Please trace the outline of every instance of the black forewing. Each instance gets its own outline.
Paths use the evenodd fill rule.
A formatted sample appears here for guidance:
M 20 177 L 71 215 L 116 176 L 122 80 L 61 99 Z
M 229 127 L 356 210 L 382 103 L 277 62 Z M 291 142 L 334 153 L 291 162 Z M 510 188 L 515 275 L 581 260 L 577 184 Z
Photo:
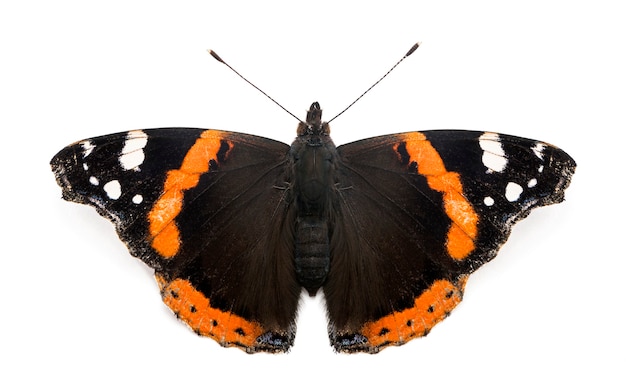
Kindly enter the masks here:
M 430 188 L 425 177 L 416 172 L 416 166 L 403 157 L 404 134 L 390 135 L 350 143 L 337 148 L 341 163 L 338 184 L 339 201 L 336 207 L 337 218 L 331 245 L 332 260 L 330 273 L 324 290 L 328 303 L 329 316 L 339 330 L 343 328 L 354 331 L 359 324 L 411 306 L 414 299 L 436 279 L 454 280 L 461 275 L 469 273 L 493 257 L 509 235 L 511 224 L 527 215 L 532 208 L 561 201 L 575 166 L 574 162 L 565 152 L 543 143 L 541 155 L 536 154 L 536 141 L 511 136 L 499 135 L 502 148 L 507 157 L 508 167 L 502 173 L 488 171 L 482 160 L 484 152 L 478 141 L 483 132 L 451 131 L 423 132 L 441 157 L 448 171 L 458 172 L 461 176 L 464 195 L 480 217 L 475 250 L 462 261 L 453 260 L 446 251 L 446 237 L 451 221 L 444 210 L 441 193 Z M 516 201 L 507 201 L 504 191 L 510 181 L 526 187 Z M 484 205 L 487 195 L 495 199 L 492 206 Z M 533 180 L 534 187 L 526 186 Z

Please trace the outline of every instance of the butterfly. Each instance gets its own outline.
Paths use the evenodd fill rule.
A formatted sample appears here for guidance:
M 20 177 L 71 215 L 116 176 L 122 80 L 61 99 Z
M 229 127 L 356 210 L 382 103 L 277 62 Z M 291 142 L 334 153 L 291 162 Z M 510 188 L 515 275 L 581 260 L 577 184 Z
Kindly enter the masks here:
M 297 128 L 297 136 L 291 145 L 250 134 L 190 128 L 169 128 L 136 130 L 81 140 L 60 150 L 50 163 L 65 200 L 93 206 L 99 214 L 111 221 L 131 254 L 153 268 L 164 303 L 197 334 L 215 339 L 221 345 L 238 347 L 248 352 L 288 352 L 295 339 L 297 310 L 303 291 L 312 296 L 322 292 L 326 303 L 330 343 L 336 351 L 374 353 L 425 335 L 460 303 L 468 276 L 495 256 L 508 237 L 514 223 L 527 216 L 533 208 L 561 202 L 577 164 L 564 150 L 540 141 L 491 132 L 450 130 L 398 133 L 361 140 L 336 147 L 330 137 L 329 123 L 323 122 L 321 106 L 315 101 Z

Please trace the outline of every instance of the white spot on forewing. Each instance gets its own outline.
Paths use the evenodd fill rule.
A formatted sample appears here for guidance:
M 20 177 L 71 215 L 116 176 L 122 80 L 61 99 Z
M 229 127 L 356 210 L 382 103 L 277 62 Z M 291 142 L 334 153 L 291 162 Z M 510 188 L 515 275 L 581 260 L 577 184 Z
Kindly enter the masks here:
M 546 144 L 539 142 L 538 142 L 531 148 L 534 153 L 539 159 L 543 159 L 543 152 L 546 147 Z
M 479 141 L 480 146 L 483 151 L 482 162 L 488 168 L 487 172 L 501 172 L 506 168 L 507 162 L 503 148 L 501 144 L 499 134 L 487 132 L 480 136 Z
M 87 164 L 88 163 L 83 163 L 82 165 L 84 170 L 87 171 L 89 168 Z
M 95 147 L 91 141 L 87 140 L 83 141 L 82 140 L 81 144 L 83 151 L 83 158 L 84 158 L 90 155 Z
M 133 195 L 132 202 L 136 204 L 140 204 L 143 200 L 143 196 L 139 194 L 138 194 L 134 196 Z
M 531 188 L 537 185 L 537 181 L 538 182 L 536 178 L 532 178 L 534 179 L 529 180 L 528 184 L 527 184 L 529 188 Z
M 505 194 L 506 199 L 510 202 L 513 202 L 518 200 L 520 196 L 523 191 L 523 188 L 519 185 L 518 184 L 513 182 L 509 182 L 506 187 Z
M 495 202 L 493 198 L 489 196 L 488 196 L 484 198 L 484 201 L 483 201 L 486 206 L 493 206 L 493 205 Z
M 96 177 L 92 176 L 89 179 L 89 181 L 91 184 L 95 186 L 99 185 L 99 181 Z
M 119 162 L 125 170 L 136 169 L 143 163 L 145 156 L 143 149 L 146 146 L 148 138 L 144 131 L 138 130 L 128 132 L 126 140 L 119 158 Z
M 103 187 L 103 189 L 107 194 L 107 195 L 110 199 L 117 200 L 121 195 L 121 186 L 119 182 L 120 181 L 115 180 L 107 182 Z

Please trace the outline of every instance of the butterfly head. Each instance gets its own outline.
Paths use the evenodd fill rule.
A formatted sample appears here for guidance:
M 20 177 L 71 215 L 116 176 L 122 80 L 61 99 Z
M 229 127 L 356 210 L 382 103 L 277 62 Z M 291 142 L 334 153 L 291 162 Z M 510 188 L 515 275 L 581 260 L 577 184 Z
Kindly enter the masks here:
M 323 136 L 327 136 L 330 134 L 330 130 L 329 126 L 327 122 L 322 122 L 322 110 L 318 102 L 313 102 L 311 105 L 307 114 L 306 122 L 300 122 L 298 128 L 297 133 L 299 137 L 305 137 L 310 138 Z

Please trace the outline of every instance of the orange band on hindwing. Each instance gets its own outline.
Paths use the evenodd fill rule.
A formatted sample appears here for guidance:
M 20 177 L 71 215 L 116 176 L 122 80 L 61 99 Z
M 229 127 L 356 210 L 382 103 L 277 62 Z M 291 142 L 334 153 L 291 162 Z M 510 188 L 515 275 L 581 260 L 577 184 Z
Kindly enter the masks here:
M 252 349 L 258 337 L 265 331 L 259 323 L 249 321 L 235 314 L 217 309 L 212 307 L 209 299 L 201 292 L 195 289 L 189 281 L 182 279 L 178 279 L 168 282 L 157 273 L 156 277 L 164 303 L 183 321 L 199 335 L 211 337 L 223 346 L 237 346 Z
M 180 247 L 180 232 L 174 220 L 182 210 L 184 193 L 198 184 L 201 175 L 209 171 L 211 161 L 217 161 L 217 156 L 222 144 L 222 134 L 216 131 L 208 130 L 202 133 L 187 153 L 179 169 L 170 170 L 167 174 L 163 188 L 163 192 L 152 208 L 148 215 L 149 227 L 149 232 L 152 238 L 152 247 L 162 256 L 168 258 L 175 256 L 178 252 Z
M 447 234 L 447 252 L 454 259 L 461 260 L 470 254 L 475 248 L 474 241 L 477 235 L 478 216 L 471 205 L 464 196 L 462 183 L 458 173 L 447 171 L 442 159 L 437 151 L 422 133 L 414 132 L 405 134 L 405 140 L 406 150 L 410 158 L 410 162 L 415 162 L 417 166 L 417 172 L 426 177 L 429 187 L 434 190 L 442 193 L 445 212 L 452 222 Z
M 446 280 L 437 280 L 415 300 L 413 307 L 398 312 L 394 312 L 378 320 L 366 323 L 361 330 L 362 335 L 368 338 L 370 345 L 377 348 L 392 345 L 400 345 L 414 338 L 424 336 L 438 323 L 444 319 L 461 301 L 464 288 L 467 277 L 463 276 L 456 283 Z

